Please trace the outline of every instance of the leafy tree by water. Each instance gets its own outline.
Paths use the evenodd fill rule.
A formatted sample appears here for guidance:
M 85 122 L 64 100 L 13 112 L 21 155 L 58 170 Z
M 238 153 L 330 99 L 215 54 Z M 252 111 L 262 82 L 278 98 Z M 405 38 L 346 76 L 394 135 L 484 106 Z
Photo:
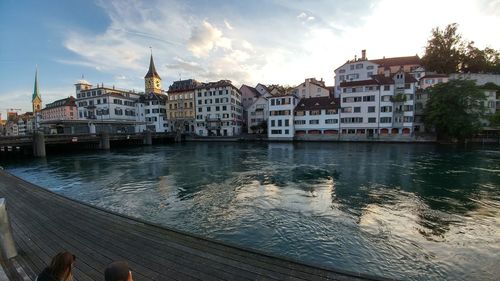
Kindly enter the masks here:
M 422 63 L 426 70 L 447 74 L 459 72 L 482 73 L 500 73 L 500 51 L 488 47 L 484 49 L 480 49 L 474 45 L 474 41 L 469 41 L 463 40 L 461 35 L 458 32 L 458 25 L 455 23 L 447 25 L 443 30 L 436 26 L 431 32 L 431 37 L 428 41 L 425 49 L 425 53 L 422 59 Z
M 428 89 L 430 98 L 425 109 L 425 117 L 424 121 L 427 127 L 435 129 L 439 139 L 457 138 L 455 139 L 463 140 L 477 133 L 481 130 L 486 110 L 484 103 L 486 97 L 482 90 L 475 85 L 475 81 L 467 80 L 452 80 L 447 83 L 438 84 Z
M 422 62 L 426 70 L 431 71 L 435 71 L 439 73 L 444 73 L 448 74 L 457 72 L 459 70 L 459 66 L 464 47 L 461 35 L 457 33 L 458 25 L 455 23 L 447 25 L 443 31 L 439 27 L 433 28 L 431 37 L 428 41 L 425 51 L 425 54 L 422 59 Z

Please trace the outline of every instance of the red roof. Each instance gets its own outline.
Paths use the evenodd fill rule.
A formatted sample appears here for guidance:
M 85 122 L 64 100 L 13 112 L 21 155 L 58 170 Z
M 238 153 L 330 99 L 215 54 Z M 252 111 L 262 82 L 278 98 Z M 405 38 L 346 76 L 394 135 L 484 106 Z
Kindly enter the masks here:
M 340 100 L 330 97 L 312 97 L 314 98 L 309 98 L 301 99 L 300 101 L 295 108 L 295 111 L 300 110 L 312 110 L 331 109 L 335 109 L 339 108 L 340 104 Z
M 414 56 L 397 57 L 389 58 L 385 58 L 372 60 L 368 60 L 379 65 L 379 67 L 389 67 L 393 66 L 412 65 L 421 65 L 421 59 L 416 55 Z

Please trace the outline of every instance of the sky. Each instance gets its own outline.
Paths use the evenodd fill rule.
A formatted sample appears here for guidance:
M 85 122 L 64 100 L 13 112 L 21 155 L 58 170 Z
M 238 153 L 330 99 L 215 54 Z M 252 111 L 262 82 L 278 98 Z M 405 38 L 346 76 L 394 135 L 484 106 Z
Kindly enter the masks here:
M 456 22 L 463 37 L 474 42 L 480 48 L 488 47 L 500 49 L 500 0 L 478 0 L 474 1 L 450 0 L 431 1 L 367 0 L 350 1 L 318 0 L 305 1 L 281 0 L 225 1 L 217 0 L 94 0 L 37 1 L 21 0 L 0 0 L 0 112 L 5 119 L 6 108 L 18 108 L 24 111 L 31 111 L 31 98 L 36 67 L 38 67 L 40 93 L 44 104 L 75 94 L 74 83 L 82 77 L 94 85 L 101 84 L 140 91 L 144 90 L 144 76 L 147 72 L 151 50 L 165 90 L 175 80 L 193 78 L 201 82 L 229 79 L 238 87 L 242 84 L 254 86 L 258 83 L 296 85 L 310 77 L 323 78 L 327 84 L 333 84 L 334 75 L 333 70 L 365 49 L 369 59 L 400 56 L 422 55 L 432 29 Z

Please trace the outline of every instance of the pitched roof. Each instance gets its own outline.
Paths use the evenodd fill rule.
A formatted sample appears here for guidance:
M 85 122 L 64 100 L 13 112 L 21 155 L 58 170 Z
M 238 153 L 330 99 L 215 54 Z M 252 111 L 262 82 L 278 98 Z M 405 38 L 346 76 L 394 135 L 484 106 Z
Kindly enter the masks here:
M 36 69 L 35 75 L 34 90 L 32 96 L 32 101 L 34 101 L 36 97 L 42 98 L 40 96 L 38 84 L 37 74 L 38 70 Z
M 70 96 L 70 97 L 62 99 L 60 99 L 48 104 L 46 104 L 46 108 L 45 106 L 44 110 L 47 109 L 64 106 L 69 106 L 74 107 L 76 106 L 75 99 L 73 96 Z
M 149 69 L 147 73 L 144 78 L 148 78 L 155 77 L 161 79 L 156 70 L 155 67 L 152 55 L 152 53 L 150 59 Z
M 164 101 L 166 102 L 168 98 L 168 96 L 164 94 L 160 94 L 151 92 L 151 93 L 144 94 L 139 97 L 139 102 L 141 102 L 153 100 Z
M 377 85 L 381 84 L 376 80 L 374 79 L 367 79 L 369 80 L 351 81 L 341 82 L 340 85 L 340 87 L 351 87 L 360 86 L 373 85 Z M 373 75 L 376 76 L 378 75 Z
M 299 110 L 310 110 L 331 109 L 335 109 L 339 108 L 340 104 L 339 100 L 332 97 L 312 97 L 314 98 L 301 99 L 299 103 L 297 105 L 294 110 L 296 111 Z
M 421 79 L 428 78 L 448 78 L 448 75 L 444 74 L 429 74 L 427 75 L 426 75 L 422 77 L 421 78 Z
M 194 79 L 186 79 L 188 80 L 184 80 L 174 81 L 172 85 L 169 86 L 169 90 L 166 92 L 170 93 L 181 92 L 193 90 L 197 88 L 197 87 L 201 85 L 202 84 Z
M 260 97 L 261 95 L 256 89 L 256 88 L 243 84 L 240 88 L 240 92 L 242 88 L 245 87 L 249 89 L 254 95 L 256 97 Z
M 368 60 L 379 65 L 379 67 L 389 67 L 393 66 L 410 65 L 420 65 L 421 63 L 421 59 L 416 55 L 414 56 L 397 57 L 387 58 L 378 59 L 372 60 Z

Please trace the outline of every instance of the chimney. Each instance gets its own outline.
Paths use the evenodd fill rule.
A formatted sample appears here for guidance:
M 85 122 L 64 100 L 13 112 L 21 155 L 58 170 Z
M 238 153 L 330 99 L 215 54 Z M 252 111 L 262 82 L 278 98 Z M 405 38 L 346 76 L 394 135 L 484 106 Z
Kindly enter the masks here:
M 361 58 L 362 60 L 366 60 L 366 49 L 363 49 L 361 52 Z
M 355 55 L 354 61 L 357 61 L 357 55 Z

